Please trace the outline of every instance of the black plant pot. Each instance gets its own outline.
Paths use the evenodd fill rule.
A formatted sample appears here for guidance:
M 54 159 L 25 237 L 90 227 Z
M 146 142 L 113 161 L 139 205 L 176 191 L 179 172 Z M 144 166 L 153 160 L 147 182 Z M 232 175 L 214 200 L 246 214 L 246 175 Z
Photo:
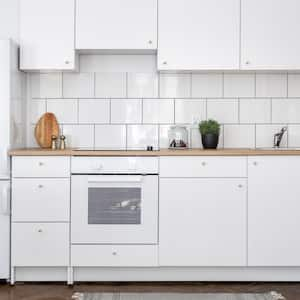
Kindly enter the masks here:
M 206 149 L 216 149 L 218 145 L 219 137 L 219 135 L 215 134 L 204 134 L 206 135 L 201 135 L 203 148 Z

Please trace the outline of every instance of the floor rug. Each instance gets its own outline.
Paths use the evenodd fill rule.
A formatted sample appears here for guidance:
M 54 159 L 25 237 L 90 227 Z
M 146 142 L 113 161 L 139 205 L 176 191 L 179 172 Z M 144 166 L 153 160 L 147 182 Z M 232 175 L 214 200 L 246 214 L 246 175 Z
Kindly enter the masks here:
M 268 293 L 262 293 L 256 294 L 252 293 L 238 293 L 234 294 L 230 293 L 75 293 L 72 297 L 73 300 L 286 300 L 281 294 L 274 292 Z

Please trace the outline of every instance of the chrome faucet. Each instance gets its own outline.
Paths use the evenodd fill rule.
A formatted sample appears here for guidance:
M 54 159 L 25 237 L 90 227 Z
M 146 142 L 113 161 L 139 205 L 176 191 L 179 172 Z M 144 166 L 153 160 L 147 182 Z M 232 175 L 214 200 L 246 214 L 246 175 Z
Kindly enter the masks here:
M 280 146 L 281 141 L 284 134 L 287 130 L 287 127 L 283 127 L 280 132 L 279 132 L 275 134 L 274 133 L 274 138 L 273 147 L 275 148 L 279 148 Z

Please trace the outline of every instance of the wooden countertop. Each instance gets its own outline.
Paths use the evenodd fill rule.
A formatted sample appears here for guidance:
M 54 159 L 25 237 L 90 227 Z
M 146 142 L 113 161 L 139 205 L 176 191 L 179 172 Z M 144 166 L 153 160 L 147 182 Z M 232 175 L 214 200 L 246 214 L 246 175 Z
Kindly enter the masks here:
M 240 148 L 234 149 L 224 149 L 210 150 L 196 149 L 178 150 L 174 150 L 164 149 L 155 151 L 133 150 L 81 150 L 71 149 L 61 150 L 57 150 L 34 148 L 29 148 L 25 149 L 19 149 L 11 150 L 8 152 L 10 156 L 246 156 L 269 155 L 300 155 L 300 149 L 285 149 L 281 150 L 265 149 L 244 149 Z

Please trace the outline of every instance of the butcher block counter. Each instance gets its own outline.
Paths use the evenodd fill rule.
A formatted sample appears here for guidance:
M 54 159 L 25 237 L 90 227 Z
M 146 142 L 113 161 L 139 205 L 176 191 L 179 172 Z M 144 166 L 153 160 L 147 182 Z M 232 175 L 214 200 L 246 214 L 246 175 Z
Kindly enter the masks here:
M 11 150 L 8 152 L 10 156 L 245 156 L 280 155 L 300 155 L 300 148 L 289 148 L 291 149 L 286 148 L 274 149 L 270 148 L 254 149 L 237 148 L 233 149 L 223 149 L 209 150 L 197 149 L 177 150 L 173 150 L 165 149 L 152 151 L 140 150 L 93 150 L 75 149 L 57 150 L 34 148 L 26 148 L 24 149 L 19 149 Z

